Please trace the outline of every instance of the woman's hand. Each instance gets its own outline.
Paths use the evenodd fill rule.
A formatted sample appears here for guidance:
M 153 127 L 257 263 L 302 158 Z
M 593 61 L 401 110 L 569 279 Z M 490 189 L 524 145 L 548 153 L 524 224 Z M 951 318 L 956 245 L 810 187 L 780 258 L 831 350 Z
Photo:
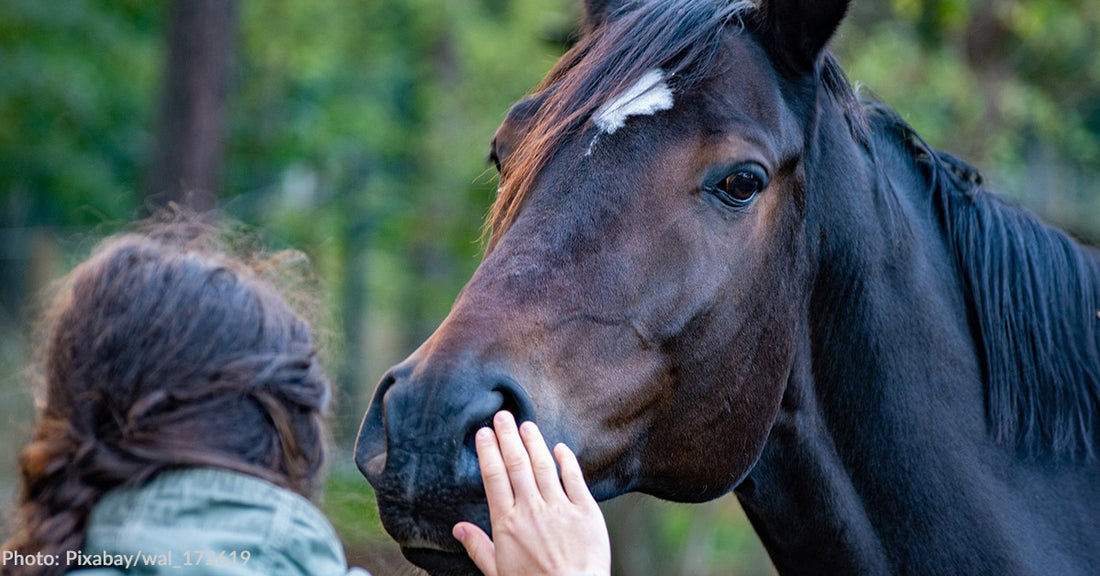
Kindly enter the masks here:
M 484 428 L 476 433 L 476 446 L 488 502 L 494 540 L 473 523 L 461 522 L 453 527 L 453 536 L 461 542 L 472 559 L 486 576 L 566 576 L 581 575 L 610 576 L 610 543 L 602 513 L 586 485 L 578 462 L 572 451 L 563 444 L 555 445 L 554 454 L 561 469 L 560 480 L 554 461 L 536 425 L 526 421 L 518 429 L 511 413 L 502 410 L 494 416 L 494 429 Z

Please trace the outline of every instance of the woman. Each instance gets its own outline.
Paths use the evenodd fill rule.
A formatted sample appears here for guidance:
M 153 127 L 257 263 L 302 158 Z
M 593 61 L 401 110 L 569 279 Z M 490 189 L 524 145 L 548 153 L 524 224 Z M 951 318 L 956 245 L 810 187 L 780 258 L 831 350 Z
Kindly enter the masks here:
M 342 550 L 330 524 L 308 499 L 320 481 L 324 459 L 325 433 L 322 417 L 331 395 L 308 326 L 255 270 L 226 256 L 200 225 L 180 224 L 110 239 L 71 273 L 48 315 L 39 417 L 32 442 L 21 453 L 22 488 L 14 535 L 4 546 L 6 575 L 47 575 L 100 566 L 158 572 L 232 574 L 343 574 L 347 571 Z
M 330 524 L 309 500 L 321 480 L 325 450 L 324 414 L 330 397 L 329 384 L 317 360 L 310 329 L 257 270 L 227 256 L 202 226 L 184 223 L 109 239 L 69 275 L 48 314 L 39 416 L 33 440 L 20 454 L 22 485 L 14 535 L 4 545 L 4 575 L 118 574 L 128 570 L 150 574 L 348 574 L 342 548 Z M 458 524 L 454 533 L 488 575 L 609 573 L 590 543 L 574 539 L 578 524 L 604 534 L 602 517 L 584 486 L 576 460 L 564 445 L 556 449 L 567 487 L 545 473 L 550 454 L 532 424 L 523 426 L 523 443 L 510 414 L 497 417 L 497 435 L 486 429 L 477 436 L 497 542 L 472 524 Z

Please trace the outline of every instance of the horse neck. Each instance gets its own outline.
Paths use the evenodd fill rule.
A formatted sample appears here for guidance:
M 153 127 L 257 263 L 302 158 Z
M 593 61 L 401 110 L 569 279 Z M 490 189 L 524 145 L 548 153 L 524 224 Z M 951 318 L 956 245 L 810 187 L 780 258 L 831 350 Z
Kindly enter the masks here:
M 806 238 L 821 240 L 810 250 L 818 265 L 798 351 L 781 409 L 764 454 L 738 494 L 781 573 L 897 573 L 899 565 L 918 568 L 913 573 L 980 572 L 1003 546 L 981 541 L 988 532 L 976 530 L 966 549 L 951 535 L 987 520 L 982 484 L 989 470 L 972 466 L 984 451 L 993 449 L 986 440 L 980 360 L 968 324 L 965 300 L 931 204 L 901 192 L 919 182 L 916 173 L 875 164 L 859 146 L 842 142 L 820 147 L 819 164 L 838 167 L 818 178 L 833 185 L 827 190 L 808 191 Z M 985 546 L 986 554 L 973 554 L 973 546 Z M 893 155 L 888 150 L 878 162 L 889 162 Z M 940 552 L 921 557 L 930 548 Z

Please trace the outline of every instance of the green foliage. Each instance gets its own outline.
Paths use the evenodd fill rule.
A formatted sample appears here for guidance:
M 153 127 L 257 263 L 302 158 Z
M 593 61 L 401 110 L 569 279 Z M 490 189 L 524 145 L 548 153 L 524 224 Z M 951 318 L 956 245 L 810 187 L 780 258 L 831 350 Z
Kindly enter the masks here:
M 49 223 L 60 225 L 89 224 L 109 220 L 125 220 L 131 218 L 137 199 L 134 185 L 148 152 L 150 115 L 159 74 L 159 8 L 156 4 L 83 0 L 49 3 L 26 0 L 10 0 L 0 4 L 0 57 L 4 71 L 0 78 L 0 223 L 6 216 L 22 224 Z
M 666 502 L 638 495 L 627 495 L 601 504 L 609 527 L 613 554 L 613 571 L 618 574 L 661 574 L 691 576 L 731 575 L 768 576 L 776 573 L 759 539 L 755 534 L 736 499 L 731 495 L 703 504 L 689 505 Z
M 320 507 L 341 536 L 346 547 L 367 547 L 378 544 L 379 540 L 385 539 L 373 493 L 356 470 L 349 470 L 344 467 L 338 467 L 328 476 L 324 498 Z

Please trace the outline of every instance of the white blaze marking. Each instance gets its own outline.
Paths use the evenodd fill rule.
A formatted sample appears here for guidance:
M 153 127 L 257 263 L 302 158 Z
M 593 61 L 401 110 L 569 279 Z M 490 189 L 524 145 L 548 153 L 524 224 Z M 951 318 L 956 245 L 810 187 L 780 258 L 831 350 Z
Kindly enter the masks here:
M 603 105 L 594 113 L 593 120 L 603 133 L 611 134 L 623 127 L 628 116 L 651 115 L 659 111 L 671 109 L 673 105 L 673 92 L 665 80 L 663 69 L 653 69 L 622 93 Z

